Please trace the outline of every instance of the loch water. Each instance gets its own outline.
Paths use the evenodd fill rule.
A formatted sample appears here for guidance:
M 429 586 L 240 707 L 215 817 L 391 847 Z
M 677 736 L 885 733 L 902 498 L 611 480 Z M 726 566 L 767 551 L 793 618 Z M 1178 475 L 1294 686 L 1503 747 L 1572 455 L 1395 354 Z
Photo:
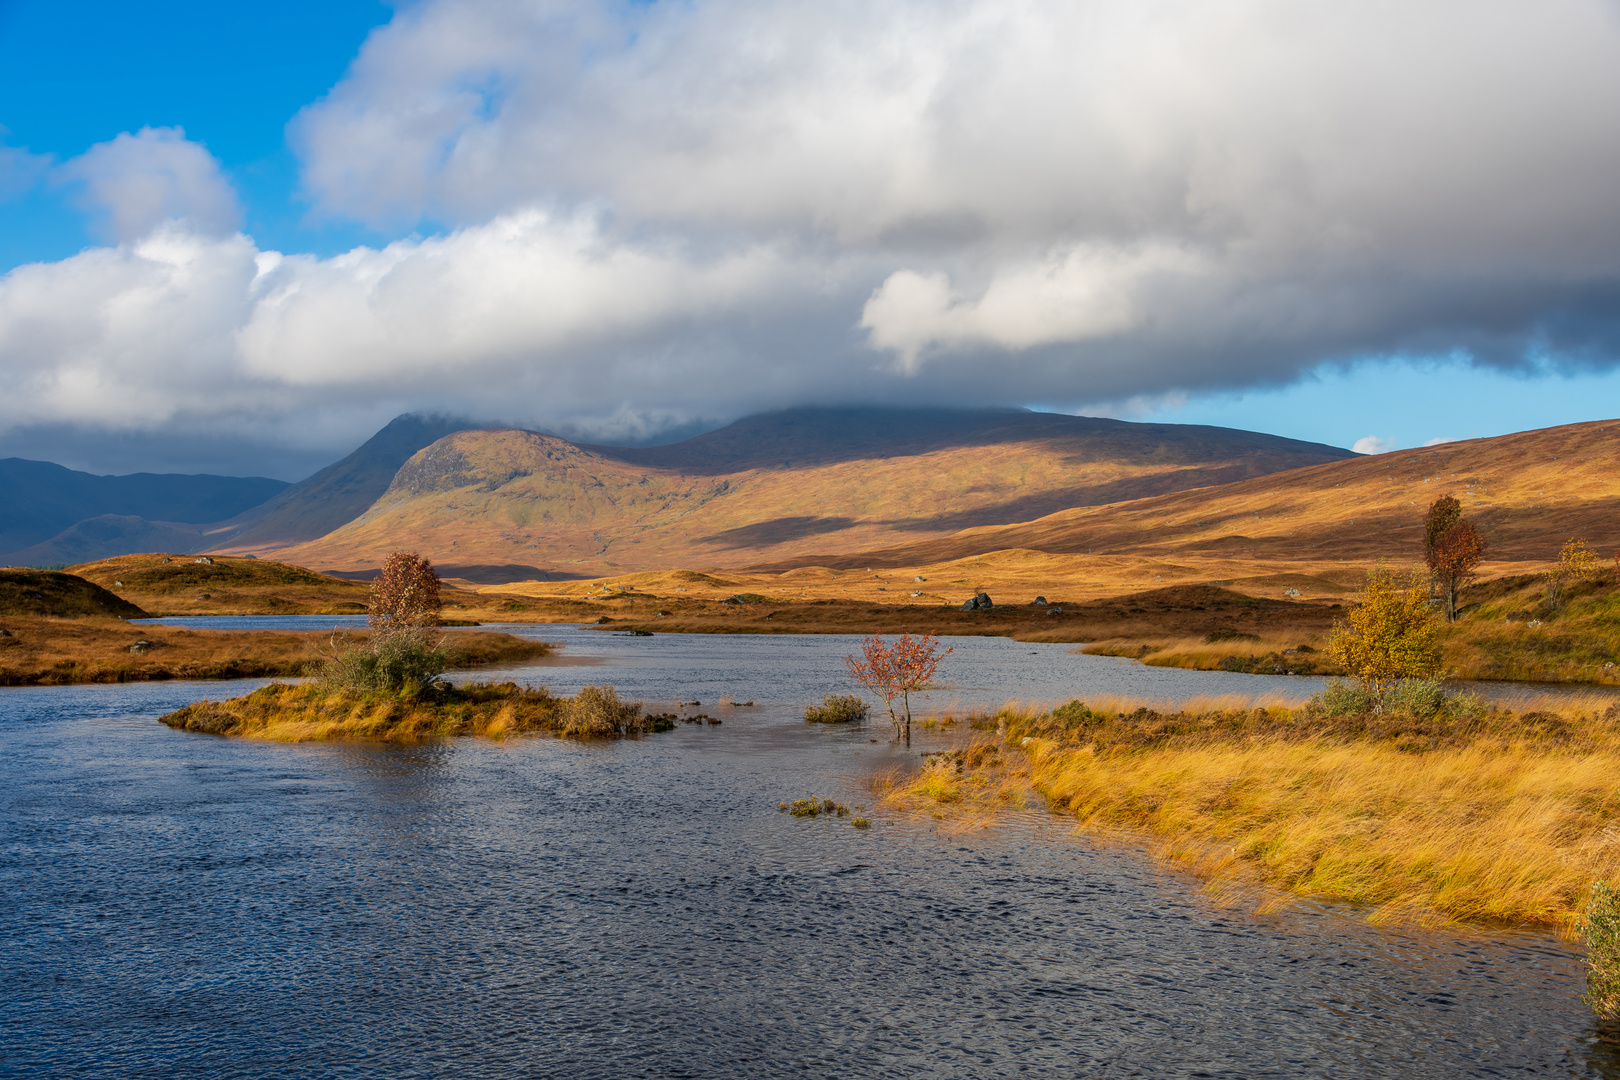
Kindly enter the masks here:
M 620 637 L 575 627 L 522 630 L 567 644 L 561 657 L 497 674 L 567 693 L 600 682 L 652 703 L 696 700 L 722 721 L 611 744 L 532 738 L 422 743 L 276 745 L 170 731 L 154 718 L 193 699 L 241 694 L 256 683 L 167 683 L 0 689 L 0 1076 L 411 1077 L 1377 1077 L 1620 1076 L 1620 1054 L 1585 1012 L 1580 949 L 1545 934 L 1378 928 L 1351 906 L 1303 903 L 1265 914 L 1210 899 L 1193 880 L 1124 847 L 1076 835 L 1061 818 L 1033 812 L 986 832 L 960 837 L 878 814 L 872 829 L 778 813 L 778 801 L 814 794 L 864 804 L 863 777 L 937 744 L 929 732 L 908 752 L 887 742 L 883 728 L 806 726 L 803 704 L 850 688 L 840 664 L 856 639 L 783 635 Z M 1167 671 L 997 638 L 956 639 L 929 709 L 1090 696 L 1308 695 L 1311 680 Z

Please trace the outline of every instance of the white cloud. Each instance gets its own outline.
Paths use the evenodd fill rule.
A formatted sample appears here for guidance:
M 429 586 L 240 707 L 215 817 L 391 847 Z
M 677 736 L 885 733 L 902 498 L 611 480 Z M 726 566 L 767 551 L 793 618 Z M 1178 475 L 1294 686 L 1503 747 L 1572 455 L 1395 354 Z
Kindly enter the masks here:
M 1303 4 L 1262 0 L 953 0 L 865 5 L 848 0 L 712 0 L 614 7 L 575 0 L 421 0 L 371 36 L 343 80 L 290 126 L 316 214 L 363 221 L 409 238 L 328 258 L 262 251 L 235 232 L 240 213 L 216 161 L 176 129 L 144 129 L 97 146 L 64 167 L 105 215 L 118 245 L 0 279 L 1 425 L 35 410 L 62 421 L 156 423 L 151 417 L 374 415 L 379 400 L 601 431 L 811 400 L 1037 402 L 1058 408 L 1285 382 L 1325 361 L 1383 354 L 1453 355 L 1511 366 L 1530 354 L 1603 367 L 1620 348 L 1620 16 L 1603 0 Z
M 186 139 L 182 128 L 146 128 L 136 133 L 123 133 L 108 142 L 100 143 L 61 166 L 60 178 L 82 184 L 86 203 L 104 216 L 102 227 L 110 239 L 123 243 L 143 238 L 166 222 L 184 222 L 190 230 L 223 235 L 236 230 L 241 218 L 234 191 L 221 172 L 217 161 L 201 146 Z
M 1139 328 L 1151 312 L 1146 295 L 1155 280 L 1197 275 L 1202 269 L 1197 258 L 1175 249 L 1150 247 L 1129 252 L 1106 248 L 1076 248 L 1038 263 L 1000 267 L 977 300 L 955 296 L 944 273 L 920 274 L 911 270 L 896 271 L 874 292 L 864 307 L 861 322 L 874 346 L 895 351 L 905 372 L 917 373 L 923 352 L 931 347 L 992 346 L 1013 351 L 1057 343 L 1107 339 Z
M 1393 440 L 1371 435 L 1367 435 L 1357 440 L 1351 447 L 1352 451 L 1359 454 L 1374 455 L 1387 453 L 1397 448 Z
M 530 206 L 606 208 L 625 232 L 661 231 L 699 246 L 779 244 L 819 253 L 828 274 L 852 260 L 880 271 L 852 318 L 909 373 L 936 352 L 1019 354 L 1067 344 L 1067 363 L 1029 362 L 1065 396 L 1096 380 L 1117 395 L 1284 379 L 1323 359 L 1374 352 L 1471 350 L 1489 362 L 1516 363 L 1533 342 L 1589 357 L 1620 340 L 1612 310 L 1620 290 L 1620 192 L 1610 182 L 1620 157 L 1620 23 L 1603 0 L 1553 0 L 1532 10 L 1505 0 L 1459 8 L 1436 0 L 1323 7 L 1256 0 L 1068 3 L 990 0 L 874 5 L 835 0 L 725 0 L 614 9 L 564 2 L 438 0 L 407 9 L 371 39 L 343 83 L 294 123 L 309 191 L 322 211 L 378 224 L 432 220 L 471 223 Z

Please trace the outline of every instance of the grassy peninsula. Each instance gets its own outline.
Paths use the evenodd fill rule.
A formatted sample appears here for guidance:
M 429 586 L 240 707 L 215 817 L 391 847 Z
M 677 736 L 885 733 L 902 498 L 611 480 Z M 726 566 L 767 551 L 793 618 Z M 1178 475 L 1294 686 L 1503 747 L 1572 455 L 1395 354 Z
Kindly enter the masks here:
M 921 773 L 888 781 L 885 796 L 891 804 L 977 822 L 1031 795 L 1085 829 L 1147 839 L 1161 855 L 1220 883 L 1256 879 L 1281 891 L 1374 905 L 1376 918 L 1404 917 L 1542 926 L 1573 934 L 1595 882 L 1620 878 L 1620 717 L 1608 697 L 1551 699 L 1518 712 L 1485 707 L 1476 699 L 1443 697 L 1431 683 L 1376 714 L 1345 685 L 1300 709 L 1212 699 L 1175 709 L 1129 700 L 1076 702 L 1045 712 L 1010 705 L 988 715 L 958 718 L 974 735 L 957 750 L 932 756 Z
M 205 630 L 163 625 L 133 625 L 117 620 L 0 617 L 0 685 L 55 685 L 187 679 L 222 679 L 316 675 L 331 656 L 335 642 L 330 631 L 263 631 Z M 500 632 L 468 629 L 444 631 L 449 666 L 459 668 L 521 662 L 550 655 L 555 647 Z M 351 638 L 364 643 L 369 633 L 359 630 Z

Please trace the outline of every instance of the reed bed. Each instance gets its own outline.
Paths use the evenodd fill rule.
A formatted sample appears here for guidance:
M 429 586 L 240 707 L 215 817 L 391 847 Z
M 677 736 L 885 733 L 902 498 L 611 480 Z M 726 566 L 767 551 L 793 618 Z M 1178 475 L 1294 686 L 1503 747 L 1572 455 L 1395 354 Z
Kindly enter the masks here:
M 1620 721 L 1613 697 L 1595 694 L 1526 698 L 1513 711 L 1485 708 L 1476 701 L 1455 714 L 1337 716 L 1287 703 L 1210 698 L 1170 708 L 1153 702 L 1114 698 L 1039 710 L 1015 703 L 969 720 L 975 736 L 960 748 L 930 758 L 916 775 L 891 781 L 884 794 L 891 806 L 928 806 L 945 818 L 958 810 L 981 817 L 998 805 L 1017 805 L 1017 792 L 1026 787 L 1055 812 L 1074 815 L 1082 829 L 1131 832 L 1154 838 L 1162 855 L 1220 882 L 1252 875 L 1275 889 L 1372 905 L 1374 919 L 1408 918 L 1542 926 L 1573 935 L 1595 881 L 1620 879 Z

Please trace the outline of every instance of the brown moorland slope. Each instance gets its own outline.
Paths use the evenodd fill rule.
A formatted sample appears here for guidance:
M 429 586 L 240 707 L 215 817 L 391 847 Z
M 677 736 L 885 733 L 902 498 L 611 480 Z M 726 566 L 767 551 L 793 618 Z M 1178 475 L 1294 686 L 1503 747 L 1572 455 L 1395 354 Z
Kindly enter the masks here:
M 146 617 L 146 612 L 96 583 L 71 573 L 18 569 L 2 569 L 0 573 L 0 615 L 33 617 L 130 619 Z
M 364 614 L 369 596 L 369 585 L 331 577 L 277 561 L 219 556 L 198 556 L 156 552 L 105 559 L 72 567 L 71 572 L 159 615 L 226 615 Z
M 278 558 L 317 568 L 348 569 L 377 565 L 402 539 L 440 564 L 542 564 L 564 576 L 578 577 L 680 566 L 737 566 L 831 550 L 849 551 L 949 536 L 964 528 L 1028 520 L 1061 508 L 1100 504 L 1237 480 L 1347 457 L 1348 451 L 1249 432 L 1184 425 L 1145 424 L 1009 410 L 802 410 L 749 419 L 673 446 L 632 450 L 581 446 L 554 437 L 517 429 L 466 431 L 447 436 L 412 457 L 370 511 L 326 536 L 275 551 Z
M 893 568 L 936 564 L 1002 549 L 1023 548 L 1048 553 L 1170 562 L 1182 566 L 1249 563 L 1317 572 L 1338 564 L 1366 565 L 1382 558 L 1408 562 L 1421 558 L 1423 512 L 1442 493 L 1455 496 L 1489 542 L 1492 573 L 1511 572 L 1514 564 L 1539 564 L 1555 557 L 1562 542 L 1582 536 L 1607 557 L 1620 542 L 1620 420 L 1576 424 L 1321 464 L 1223 485 L 1098 506 L 1069 509 L 1021 524 L 967 529 L 949 536 L 854 553 L 816 554 L 757 564 L 755 569 L 779 571 L 804 566 Z

